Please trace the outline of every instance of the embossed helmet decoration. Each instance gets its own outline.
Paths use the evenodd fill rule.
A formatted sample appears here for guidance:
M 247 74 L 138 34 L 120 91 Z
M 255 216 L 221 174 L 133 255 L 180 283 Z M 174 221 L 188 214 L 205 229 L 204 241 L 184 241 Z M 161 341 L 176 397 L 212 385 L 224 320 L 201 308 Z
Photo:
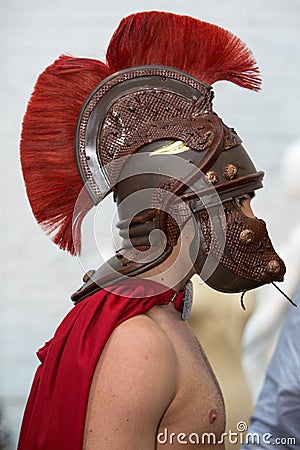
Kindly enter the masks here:
M 82 220 L 91 208 L 112 192 L 118 206 L 120 235 L 123 239 L 122 248 L 92 277 L 75 297 L 86 296 L 120 277 L 138 275 L 159 264 L 170 255 L 188 221 L 193 220 L 195 237 L 190 247 L 191 259 L 196 270 L 211 287 L 224 292 L 239 292 L 284 278 L 285 267 L 273 248 L 263 221 L 244 216 L 234 199 L 262 187 L 263 172 L 257 171 L 236 132 L 225 125 L 213 110 L 211 84 L 222 79 L 252 90 L 259 90 L 261 82 L 259 72 L 251 52 L 241 40 L 228 31 L 216 26 L 190 17 L 161 12 L 146 12 L 134 14 L 122 20 L 108 46 L 106 64 L 96 60 L 62 56 L 40 75 L 24 119 L 21 147 L 22 166 L 29 199 L 37 220 L 48 233 L 52 233 L 54 242 L 72 254 L 80 253 Z M 214 263 L 211 271 L 204 270 L 208 260 Z

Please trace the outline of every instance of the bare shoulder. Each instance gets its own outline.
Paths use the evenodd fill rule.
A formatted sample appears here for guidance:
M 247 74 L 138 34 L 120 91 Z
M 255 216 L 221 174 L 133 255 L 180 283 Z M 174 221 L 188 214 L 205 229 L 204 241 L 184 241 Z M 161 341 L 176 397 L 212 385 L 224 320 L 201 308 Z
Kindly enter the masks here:
M 159 423 L 167 407 L 176 395 L 177 381 L 177 359 L 174 347 L 168 336 L 159 325 L 146 315 L 140 315 L 126 321 L 115 329 L 106 345 L 96 368 L 90 394 L 85 434 L 85 450 L 102 449 L 123 449 L 121 450 L 140 448 L 147 449 L 155 448 L 155 439 Z
M 110 382 L 115 378 L 118 382 L 127 374 L 137 387 L 137 382 L 141 381 L 143 386 L 146 379 L 159 373 L 159 379 L 163 383 L 166 377 L 167 384 L 171 386 L 170 377 L 176 371 L 177 363 L 176 353 L 172 342 L 164 330 L 155 322 L 146 315 L 140 315 L 127 320 L 114 330 L 106 346 L 98 364 L 100 372 L 108 369 L 110 376 Z

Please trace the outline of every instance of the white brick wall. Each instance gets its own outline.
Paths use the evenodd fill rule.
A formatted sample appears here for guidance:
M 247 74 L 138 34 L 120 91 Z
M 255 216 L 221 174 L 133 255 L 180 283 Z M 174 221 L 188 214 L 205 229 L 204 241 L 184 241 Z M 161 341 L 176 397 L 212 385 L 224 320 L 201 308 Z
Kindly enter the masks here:
M 37 362 L 34 351 L 50 338 L 59 321 L 71 306 L 68 295 L 80 285 L 82 270 L 78 262 L 56 249 L 41 232 L 33 220 L 25 195 L 19 166 L 18 145 L 21 121 L 30 94 L 37 75 L 61 53 L 103 58 L 110 36 L 122 17 L 134 11 L 155 9 L 183 13 L 216 23 L 229 29 L 243 38 L 253 50 L 261 68 L 264 80 L 263 93 L 256 94 L 225 83 L 218 83 L 215 88 L 215 109 L 227 123 L 238 130 L 258 167 L 266 170 L 265 190 L 259 194 L 256 203 L 257 214 L 267 219 L 270 230 L 280 244 L 299 217 L 294 204 L 281 190 L 280 170 L 282 157 L 287 145 L 300 138 L 298 108 L 300 93 L 299 75 L 300 67 L 300 4 L 298 0 L 255 0 L 244 2 L 237 0 L 218 1 L 178 0 L 143 1 L 93 0 L 54 0 L 50 2 L 39 0 L 1 1 L 1 97 L 3 101 L 1 110 L 2 212 L 1 228 L 3 265 L 1 271 L 3 276 L 1 301 L 0 334 L 1 350 L 0 396 L 4 399 L 11 430 L 16 438 L 25 400 Z

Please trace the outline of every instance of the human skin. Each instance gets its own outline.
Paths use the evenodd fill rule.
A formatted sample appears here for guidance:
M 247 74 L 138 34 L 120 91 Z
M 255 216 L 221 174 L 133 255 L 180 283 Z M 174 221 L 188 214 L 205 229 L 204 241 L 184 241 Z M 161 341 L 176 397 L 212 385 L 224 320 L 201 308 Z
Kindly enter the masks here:
M 225 409 L 221 391 L 209 363 L 201 346 L 188 323 L 182 320 L 179 312 L 171 304 L 153 307 L 147 314 L 134 317 L 124 322 L 115 329 L 108 341 L 97 364 L 90 391 L 85 427 L 84 450 L 140 450 L 181 449 L 184 442 L 186 449 L 203 448 L 225 449 L 225 444 L 222 435 L 225 428 Z M 156 276 L 157 281 L 168 283 L 171 279 L 166 279 L 166 268 L 171 269 L 167 277 L 174 279 L 172 268 L 178 249 L 174 247 L 174 252 L 166 261 L 163 268 L 159 266 L 143 274 L 143 278 Z M 254 217 L 251 207 L 251 194 L 244 196 L 237 201 L 243 214 Z M 208 438 L 201 444 L 201 437 L 205 433 L 213 433 L 217 442 L 208 444 Z M 183 288 L 186 278 L 177 283 L 176 290 Z M 200 436 L 200 445 L 195 445 L 195 434 Z M 161 435 L 161 440 L 156 439 Z

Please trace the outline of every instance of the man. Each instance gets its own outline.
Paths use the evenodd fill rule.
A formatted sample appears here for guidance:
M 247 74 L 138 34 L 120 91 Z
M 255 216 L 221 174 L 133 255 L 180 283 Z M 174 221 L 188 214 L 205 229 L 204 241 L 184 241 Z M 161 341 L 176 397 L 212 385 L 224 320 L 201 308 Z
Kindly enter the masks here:
M 132 14 L 123 20 L 114 34 L 107 50 L 107 62 L 62 56 L 39 77 L 24 120 L 21 147 L 22 166 L 28 195 L 35 217 L 58 245 L 72 254 L 79 254 L 81 243 L 80 230 L 84 215 L 112 191 L 118 208 L 119 221 L 117 225 L 122 241 L 122 248 L 96 271 L 91 271 L 84 277 L 84 284 L 72 297 L 76 305 L 58 328 L 53 339 L 37 354 L 41 362 L 34 381 L 24 416 L 18 449 L 73 449 L 132 449 L 181 448 L 182 443 L 188 446 L 224 448 L 225 414 L 221 392 L 201 347 L 185 321 L 189 315 L 192 297 L 190 277 L 197 272 L 210 286 L 225 292 L 242 292 L 260 285 L 282 279 L 285 271 L 284 264 L 273 249 L 264 223 L 253 216 L 250 205 L 254 190 L 261 187 L 263 173 L 257 171 L 233 129 L 227 127 L 212 110 L 212 82 L 225 79 L 252 90 L 259 90 L 260 78 L 256 64 L 249 50 L 237 37 L 219 27 L 189 17 L 159 12 Z

